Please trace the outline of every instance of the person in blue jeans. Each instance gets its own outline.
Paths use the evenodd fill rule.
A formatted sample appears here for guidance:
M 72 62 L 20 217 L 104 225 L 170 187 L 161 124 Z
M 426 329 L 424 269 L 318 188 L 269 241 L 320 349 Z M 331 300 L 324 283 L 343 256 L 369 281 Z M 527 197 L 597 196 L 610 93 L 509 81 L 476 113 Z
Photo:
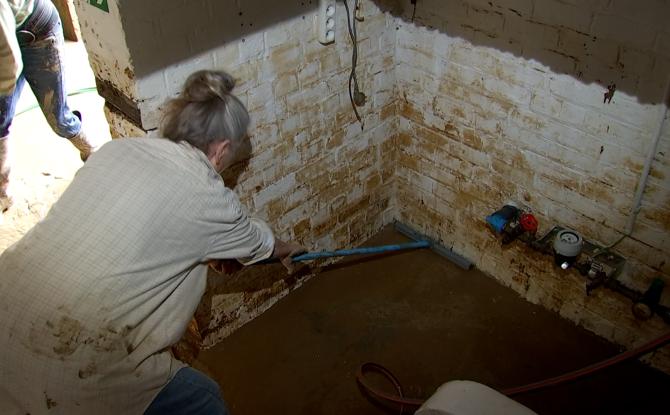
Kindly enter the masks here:
M 184 367 L 178 371 L 174 377 L 159 393 L 144 413 L 144 415 L 175 415 L 190 414 L 213 415 L 228 415 L 229 413 L 222 397 L 219 386 L 216 382 L 201 372 L 191 367 Z
M 70 109 L 67 102 L 63 79 L 63 62 L 61 51 L 64 43 L 60 18 L 51 0 L 0 0 L 0 201 L 0 212 L 4 212 L 13 204 L 7 193 L 9 178 L 9 167 L 7 159 L 9 130 L 15 113 L 16 106 L 25 83 L 29 84 L 50 126 L 56 134 L 67 139 L 79 150 L 81 159 L 85 161 L 96 148 L 83 132 L 81 121 L 81 114 Z

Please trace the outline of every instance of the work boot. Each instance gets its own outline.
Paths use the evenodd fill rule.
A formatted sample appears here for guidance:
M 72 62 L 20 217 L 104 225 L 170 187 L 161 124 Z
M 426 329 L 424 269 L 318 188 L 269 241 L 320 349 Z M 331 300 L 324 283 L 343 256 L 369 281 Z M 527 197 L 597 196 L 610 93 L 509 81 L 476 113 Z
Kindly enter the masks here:
M 12 204 L 12 200 L 7 193 L 7 189 L 9 182 L 9 177 L 10 169 L 8 159 L 8 137 L 2 137 L 0 140 L 0 213 L 9 209 Z
M 82 127 L 78 133 L 74 136 L 69 139 L 72 144 L 79 150 L 81 159 L 84 163 L 91 154 L 97 150 L 99 146 L 97 145 L 87 137 L 82 124 Z M 82 122 L 82 117 L 80 111 L 73 111 L 73 112 Z

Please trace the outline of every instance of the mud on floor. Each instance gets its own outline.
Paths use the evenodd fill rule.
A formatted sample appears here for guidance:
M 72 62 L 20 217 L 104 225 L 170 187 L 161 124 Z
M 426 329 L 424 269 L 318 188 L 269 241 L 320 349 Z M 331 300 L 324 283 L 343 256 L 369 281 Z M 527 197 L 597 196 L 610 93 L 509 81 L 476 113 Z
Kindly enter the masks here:
M 361 394 L 353 377 L 361 363 L 371 361 L 382 364 L 394 372 L 404 386 L 407 397 L 428 397 L 442 383 L 456 379 L 469 379 L 497 388 L 516 386 L 571 371 L 616 354 L 618 348 L 546 310 L 523 300 L 515 293 L 477 271 L 464 271 L 432 252 L 423 250 L 349 260 L 329 268 L 213 348 L 202 352 L 194 366 L 206 371 L 219 382 L 232 414 L 292 413 L 297 414 L 375 414 L 392 413 L 372 404 Z M 636 362 L 630 362 L 604 371 L 590 378 L 543 391 L 520 395 L 516 399 L 541 414 L 652 413 L 665 406 L 665 395 L 670 388 L 670 377 Z M 401 242 L 405 239 L 388 227 L 369 241 L 369 245 Z

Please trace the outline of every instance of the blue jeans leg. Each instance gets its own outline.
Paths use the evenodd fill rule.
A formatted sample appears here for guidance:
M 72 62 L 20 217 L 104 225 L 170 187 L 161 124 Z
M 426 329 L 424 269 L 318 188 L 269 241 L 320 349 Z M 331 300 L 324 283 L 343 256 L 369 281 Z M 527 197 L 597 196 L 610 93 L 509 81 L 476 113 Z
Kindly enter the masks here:
M 146 415 L 228 415 L 228 411 L 222 398 L 218 384 L 198 370 L 188 367 L 181 368 L 171 381 L 164 387 L 144 413 Z
M 79 133 L 81 126 L 79 118 L 74 115 L 67 103 L 63 77 L 63 61 L 61 53 L 64 42 L 60 20 L 49 36 L 21 48 L 24 66 L 24 75 L 38 101 L 43 113 L 54 132 L 61 137 L 70 138 Z
M 74 115 L 67 104 L 63 75 L 63 61 L 61 53 L 64 42 L 60 20 L 58 19 L 48 35 L 30 43 L 20 46 L 24 69 L 21 76 L 28 82 L 36 98 L 47 121 L 54 132 L 58 135 L 65 138 L 71 138 L 80 132 L 81 126 L 79 118 Z M 0 112 L 2 116 L 0 126 L 6 136 L 14 114 L 14 109 L 19 96 L 16 91 L 13 95 L 0 99 Z M 20 88 L 17 89 L 20 94 Z

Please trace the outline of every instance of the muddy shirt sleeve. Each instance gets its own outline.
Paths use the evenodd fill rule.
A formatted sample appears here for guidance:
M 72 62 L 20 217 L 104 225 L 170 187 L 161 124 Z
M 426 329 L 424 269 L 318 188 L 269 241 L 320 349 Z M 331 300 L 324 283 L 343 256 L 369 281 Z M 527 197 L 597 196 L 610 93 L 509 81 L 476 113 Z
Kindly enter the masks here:
M 268 225 L 261 220 L 249 217 L 244 207 L 235 193 L 226 188 L 223 192 L 223 202 L 211 216 L 214 220 L 211 226 L 210 248 L 207 259 L 236 259 L 246 266 L 268 258 L 272 255 L 274 248 L 274 236 Z
M 16 23 L 14 15 L 6 0 L 0 0 L 0 63 L 0 92 L 0 96 L 12 94 L 16 81 L 22 70 L 22 62 L 18 42 L 15 34 L 16 28 Z

